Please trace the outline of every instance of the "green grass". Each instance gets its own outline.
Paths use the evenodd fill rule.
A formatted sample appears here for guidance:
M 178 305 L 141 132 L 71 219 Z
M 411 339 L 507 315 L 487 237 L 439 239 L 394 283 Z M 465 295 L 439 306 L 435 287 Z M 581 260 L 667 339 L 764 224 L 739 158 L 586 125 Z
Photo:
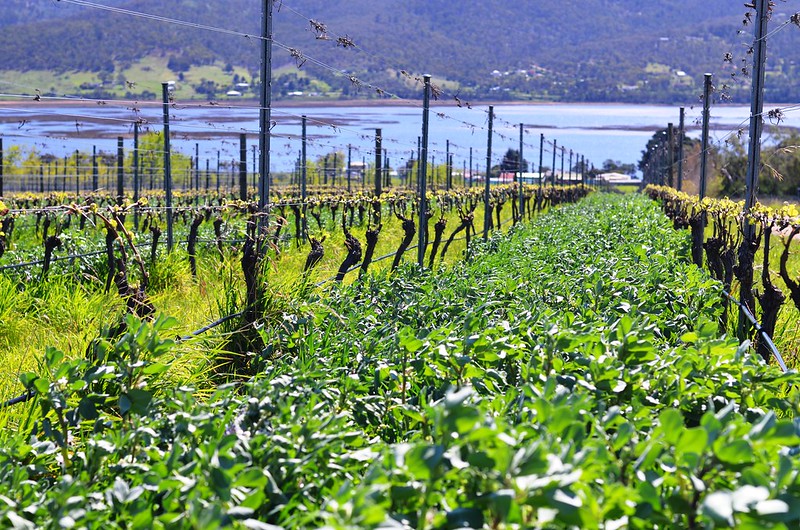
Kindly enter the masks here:
M 3 301 L 0 307 L 0 401 L 21 393 L 18 378 L 21 372 L 34 369 L 37 365 L 37 360 L 48 346 L 56 347 L 75 357 L 83 355 L 89 342 L 95 337 L 103 325 L 107 325 L 121 314 L 122 305 L 117 296 L 103 294 L 95 288 L 75 284 L 68 280 L 54 278 L 46 283 L 33 283 L 27 288 L 21 288 L 16 282 L 0 274 L 0 291 Z
M 54 93 L 60 95 L 66 94 L 73 95 L 79 92 L 80 85 L 84 83 L 96 84 L 100 81 L 96 74 L 88 72 L 77 72 L 73 71 L 57 74 L 52 71 L 42 71 L 36 70 L 24 71 L 6 70 L 0 72 L 0 78 L 3 79 L 4 92 L 32 94 L 38 89 L 42 93 Z
M 191 85 L 200 83 L 203 79 L 215 82 L 220 86 L 220 97 L 224 97 L 226 91 L 234 88 L 233 77 L 237 74 L 248 83 L 251 75 L 245 68 L 235 67 L 229 72 L 225 72 L 225 65 L 219 62 L 212 65 L 194 66 L 184 73 L 182 82 L 179 74 L 167 68 L 168 58 L 159 56 L 149 56 L 129 65 L 117 64 L 115 72 L 110 76 L 104 85 L 99 74 L 91 72 L 69 71 L 61 73 L 35 70 L 23 71 L 0 71 L 0 77 L 8 87 L 4 88 L 5 92 L 33 94 L 35 89 L 39 89 L 42 93 L 53 93 L 57 95 L 77 95 L 91 93 L 93 89 L 84 90 L 80 87 L 85 84 L 100 87 L 114 97 L 123 98 L 127 93 L 140 94 L 144 91 L 148 91 L 160 97 L 163 82 L 176 81 L 175 96 L 179 99 L 205 99 L 206 95 L 196 93 Z M 136 83 L 131 87 L 126 83 Z
M 622 193 L 637 193 L 641 190 L 639 185 L 617 185 L 619 186 L 614 186 L 614 190 L 615 189 Z
M 226 71 L 226 66 L 221 60 L 209 65 L 193 66 L 182 75 L 168 68 L 168 57 L 160 55 L 150 55 L 130 64 L 115 63 L 115 71 L 102 83 L 100 74 L 93 72 L 68 71 L 60 73 L 49 70 L 0 71 L 0 77 L 7 86 L 3 92 L 33 94 L 37 88 L 43 93 L 74 96 L 90 94 L 94 89 L 80 89 L 83 84 L 99 88 L 116 98 L 124 98 L 129 92 L 135 96 L 147 91 L 160 98 L 163 82 L 176 81 L 175 97 L 182 100 L 209 99 L 209 95 L 196 92 L 192 85 L 197 85 L 203 81 L 212 81 L 218 85 L 219 91 L 214 99 L 228 99 L 225 92 L 236 88 L 233 81 L 236 74 L 244 82 L 251 82 L 253 73 L 244 67 L 233 65 L 231 71 Z M 320 93 L 315 99 L 338 99 L 342 93 L 323 81 L 313 78 L 307 91 Z M 292 73 L 301 78 L 309 77 L 305 71 L 291 64 L 273 70 L 273 76 L 277 78 L 284 74 Z M 433 83 L 448 91 L 457 91 L 459 83 L 443 79 L 433 79 Z M 255 96 L 251 87 L 249 92 L 244 92 L 244 96 Z M 127 84 L 135 82 L 135 87 Z

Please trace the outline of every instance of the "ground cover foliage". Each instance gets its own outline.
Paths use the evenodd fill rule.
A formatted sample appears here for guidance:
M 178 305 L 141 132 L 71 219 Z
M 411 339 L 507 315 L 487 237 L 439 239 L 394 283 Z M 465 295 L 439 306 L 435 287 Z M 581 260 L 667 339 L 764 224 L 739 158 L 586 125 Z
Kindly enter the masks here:
M 474 248 L 464 263 L 432 275 L 409 265 L 322 293 L 313 291 L 284 313 L 280 323 L 260 328 L 267 347 L 255 360 L 261 371 L 252 381 L 220 387 L 209 397 L 189 388 L 163 388 L 158 381 L 171 346 L 169 318 L 143 324 L 130 317 L 127 332 L 113 342 L 97 341 L 86 359 L 67 360 L 56 350 L 48 350 L 39 375 L 23 374 L 23 382 L 34 394 L 28 422 L 3 434 L 0 449 L 0 521 L 11 527 L 202 528 L 713 528 L 790 528 L 800 519 L 797 450 L 798 443 L 796 373 L 782 374 L 742 344 L 717 332 L 720 286 L 689 262 L 689 243 L 646 197 L 595 195 L 578 204 L 558 208 L 513 231 Z

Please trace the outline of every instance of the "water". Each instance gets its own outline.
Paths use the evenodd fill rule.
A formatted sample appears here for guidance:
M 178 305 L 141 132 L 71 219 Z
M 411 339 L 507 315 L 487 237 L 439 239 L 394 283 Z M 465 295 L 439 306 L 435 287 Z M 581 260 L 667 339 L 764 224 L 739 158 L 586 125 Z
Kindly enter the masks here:
M 541 105 L 496 105 L 495 112 L 492 164 L 498 163 L 508 148 L 519 148 L 519 123 L 525 123 L 524 157 L 538 167 L 540 133 L 545 135 L 544 166 L 552 166 L 552 141 L 557 141 L 557 168 L 561 163 L 562 146 L 567 166 L 570 150 L 598 166 L 608 159 L 625 163 L 637 163 L 646 144 L 656 130 L 665 128 L 670 121 L 678 128 L 679 108 L 670 106 L 607 104 L 545 104 Z M 274 109 L 270 159 L 271 171 L 287 171 L 292 168 L 301 148 L 301 115 L 308 116 L 308 157 L 312 160 L 335 150 L 347 157 L 348 145 L 353 147 L 353 161 L 373 161 L 375 128 L 382 128 L 383 146 L 394 168 L 403 163 L 417 151 L 417 138 L 421 135 L 422 110 L 421 106 L 338 106 L 278 107 Z M 61 157 L 80 151 L 89 154 L 95 145 L 99 151 L 116 152 L 116 136 L 124 136 L 126 149 L 132 148 L 132 121 L 142 119 L 146 128 L 161 130 L 162 112 L 160 105 L 138 106 L 117 103 L 53 106 L 41 101 L 23 105 L 0 106 L 0 132 L 7 148 L 14 145 Z M 249 169 L 253 168 L 258 135 L 258 108 L 245 106 L 228 107 L 205 104 L 176 105 L 170 112 L 173 149 L 192 156 L 198 147 L 203 168 L 207 159 L 215 169 L 218 157 L 223 166 L 239 160 L 239 133 L 247 134 Z M 488 107 L 433 106 L 430 120 L 430 155 L 437 164 L 445 161 L 446 143 L 449 139 L 456 169 L 469 164 L 470 147 L 475 170 L 485 170 L 488 126 Z M 720 144 L 748 125 L 749 107 L 737 106 L 712 107 L 712 141 Z M 701 107 L 686 108 L 687 131 L 690 136 L 699 137 Z M 783 125 L 800 128 L 800 115 L 788 112 Z

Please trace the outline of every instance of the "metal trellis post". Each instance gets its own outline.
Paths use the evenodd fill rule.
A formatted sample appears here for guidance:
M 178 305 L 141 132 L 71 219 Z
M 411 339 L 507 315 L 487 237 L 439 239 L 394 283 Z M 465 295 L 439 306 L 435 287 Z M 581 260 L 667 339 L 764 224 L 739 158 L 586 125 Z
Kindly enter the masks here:
M 382 173 L 383 167 L 382 156 L 383 152 L 382 147 L 382 129 L 375 129 L 375 173 L 374 177 L 375 191 L 375 197 L 379 197 L 382 193 Z
M 239 197 L 241 201 L 247 201 L 247 157 L 246 134 L 241 133 L 239 137 L 240 156 L 239 159 Z
M 302 218 L 302 233 L 303 239 L 308 239 L 307 218 L 307 135 L 307 118 L 304 114 L 302 117 L 301 133 L 302 137 L 301 152 L 301 174 L 300 178 L 301 190 Z
M 430 103 L 431 79 L 431 75 L 424 75 L 423 117 L 422 122 L 422 129 L 421 148 L 419 158 L 419 201 L 418 212 L 419 216 L 418 237 L 418 265 L 424 268 L 424 260 L 426 252 L 427 243 L 426 239 L 427 225 L 427 179 L 428 138 Z
M 701 150 L 702 148 L 701 157 L 700 179 L 699 192 L 699 196 L 701 200 L 705 197 L 706 191 L 708 157 L 709 141 L 709 133 L 710 111 L 712 79 L 712 74 L 706 73 L 704 77 L 703 115 Z
M 99 187 L 99 170 L 97 160 L 97 151 L 96 146 L 93 146 L 92 163 L 92 188 L 95 193 Z
M 539 190 L 540 194 L 542 193 L 543 183 L 543 171 L 542 167 L 543 165 L 544 143 L 544 135 L 542 132 L 540 135 L 540 147 L 539 151 L 540 155 L 539 160 Z
M 123 141 L 123 137 L 118 137 L 117 140 L 117 204 L 122 206 L 124 198 L 124 160 Z M 65 180 L 66 178 L 66 164 L 65 166 Z
M 743 341 L 749 334 L 749 327 L 744 308 L 755 311 L 755 302 L 753 293 L 754 255 L 756 244 L 755 225 L 749 221 L 748 215 L 755 205 L 758 186 L 758 179 L 761 167 L 761 139 L 763 128 L 763 115 L 765 71 L 767 44 L 766 39 L 769 15 L 769 0 L 758 0 L 754 2 L 756 9 L 757 20 L 755 31 L 753 58 L 753 73 L 749 134 L 748 163 L 746 179 L 745 203 L 742 220 L 744 240 L 739 249 L 740 289 L 740 299 L 742 307 L 740 311 L 738 326 L 739 338 Z
M 494 107 L 490 105 L 489 110 L 488 132 L 487 139 L 486 173 L 485 177 L 484 194 L 484 224 L 483 237 L 484 241 L 488 241 L 489 227 L 491 221 L 490 200 L 490 186 L 491 166 L 492 146 Z
M 139 123 L 134 121 L 134 135 L 133 158 L 133 198 L 134 202 L 138 202 L 139 198 L 140 179 L 139 168 Z M 138 208 L 134 210 L 134 226 L 138 231 L 139 223 L 139 219 Z
M 261 80 L 259 120 L 259 149 L 260 153 L 259 166 L 258 204 L 260 213 L 259 220 L 259 235 L 266 226 L 270 196 L 270 145 L 271 109 L 272 65 L 273 10 L 273 0 L 263 0 L 262 25 L 261 68 L 260 74 Z
M 171 156 L 170 140 L 169 117 L 169 86 L 165 81 L 162 85 L 163 128 L 164 140 L 164 184 L 166 200 L 167 238 L 168 253 L 172 251 L 174 243 L 173 230 L 172 191 Z
M 684 149 L 685 125 L 685 108 L 680 106 L 678 141 L 678 159 L 677 182 L 677 190 L 682 192 L 682 186 L 684 166 Z
M 346 173 L 347 177 L 347 189 L 348 193 L 351 193 L 351 171 L 352 149 L 352 145 L 348 144 L 348 148 L 347 171 Z
M 674 187 L 674 127 L 673 123 L 668 123 L 668 144 L 667 148 L 668 154 L 668 187 Z
M 518 216 L 520 223 L 524 217 L 524 181 L 523 177 L 524 173 L 524 166 L 523 168 L 524 160 L 523 154 L 524 138 L 524 123 L 519 123 L 519 147 L 518 170 Z

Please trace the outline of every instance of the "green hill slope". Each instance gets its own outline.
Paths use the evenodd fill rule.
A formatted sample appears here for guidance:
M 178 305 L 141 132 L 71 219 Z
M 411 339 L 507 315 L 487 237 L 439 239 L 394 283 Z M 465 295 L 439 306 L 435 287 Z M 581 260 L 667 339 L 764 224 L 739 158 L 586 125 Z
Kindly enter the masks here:
M 351 0 L 344 4 L 318 0 L 292 0 L 275 4 L 275 97 L 298 91 L 322 93 L 332 97 L 375 97 L 374 90 L 356 86 L 341 71 L 401 96 L 416 96 L 420 89 L 399 71 L 432 74 L 467 99 L 544 99 L 582 101 L 686 101 L 697 96 L 703 72 L 710 71 L 727 80 L 745 62 L 750 29 L 741 27 L 746 8 L 723 0 L 692 2 L 645 0 L 633 4 L 609 0 L 568 0 L 544 7 L 540 2 L 508 0 L 456 3 L 443 0 Z M 0 17 L 0 69 L 4 78 L 35 85 L 43 91 L 112 95 L 154 93 L 163 79 L 184 77 L 183 97 L 219 97 L 238 82 L 256 83 L 259 57 L 258 40 L 47 0 L 5 0 L 10 6 Z M 257 35 L 260 31 L 260 2 L 253 0 L 176 0 L 166 3 L 156 0 L 104 0 L 103 4 Z M 800 28 L 790 25 L 770 40 L 770 97 L 787 101 L 800 96 L 800 89 L 792 82 L 800 59 Z M 796 1 L 780 3 L 773 17 L 773 26 L 788 20 Z M 747 97 L 746 87 L 729 82 L 732 98 Z M 732 64 L 722 61 L 728 51 L 735 55 Z M 315 30 L 309 20 L 325 25 L 325 31 Z M 358 46 L 341 46 L 352 41 Z

